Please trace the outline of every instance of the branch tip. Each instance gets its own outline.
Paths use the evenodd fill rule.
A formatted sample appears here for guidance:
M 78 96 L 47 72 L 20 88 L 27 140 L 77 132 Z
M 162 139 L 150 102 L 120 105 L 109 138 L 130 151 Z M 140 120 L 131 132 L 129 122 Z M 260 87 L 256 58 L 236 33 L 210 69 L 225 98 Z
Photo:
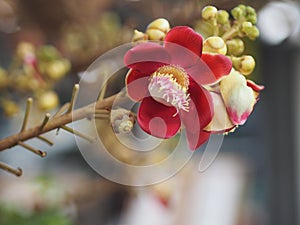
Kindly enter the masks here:
M 30 151 L 42 157 L 44 157 L 48 154 L 46 152 L 36 149 L 29 145 L 21 141 L 20 140 L 17 144 Z
M 25 130 L 26 129 L 29 118 L 31 108 L 33 100 L 32 98 L 28 98 L 27 101 L 25 113 L 22 126 L 21 131 L 21 132 Z
M 69 107 L 67 113 L 70 113 L 72 110 L 75 102 L 78 95 L 79 89 L 79 84 L 75 84 L 73 88 L 72 96 L 71 99 Z
M 2 162 L 0 162 L 0 169 L 4 170 L 15 175 L 19 177 L 20 176 L 21 176 L 23 172 L 21 168 L 16 168 L 18 169 L 13 168 L 10 166 Z

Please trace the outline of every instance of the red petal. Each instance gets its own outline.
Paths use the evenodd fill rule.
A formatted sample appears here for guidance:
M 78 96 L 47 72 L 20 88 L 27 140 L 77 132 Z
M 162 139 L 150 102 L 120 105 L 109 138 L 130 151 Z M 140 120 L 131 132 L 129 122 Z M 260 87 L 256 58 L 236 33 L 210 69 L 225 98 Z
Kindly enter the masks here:
M 265 87 L 263 85 L 259 85 L 254 82 L 255 81 L 249 80 L 247 78 L 247 86 L 251 87 L 254 91 L 258 92 L 263 90 Z
M 186 132 L 187 137 L 188 141 L 189 147 L 191 150 L 195 150 L 196 149 L 206 142 L 209 138 L 210 137 L 210 133 L 200 130 L 200 132 L 196 133 L 194 133 L 187 131 Z
M 202 53 L 202 43 L 203 41 L 202 36 L 189 27 L 185 26 L 177 26 L 170 30 L 167 34 L 165 40 L 165 47 L 171 56 L 172 58 L 172 64 L 179 65 L 184 68 L 188 67 L 193 64 L 197 62 L 200 58 Z
M 126 84 L 127 92 L 128 96 L 134 100 L 135 101 L 139 101 L 143 99 L 144 97 L 149 96 L 148 92 L 149 76 L 148 74 L 144 74 L 138 71 L 134 70 L 129 70 L 129 71 L 126 76 Z
M 189 132 L 196 133 L 198 132 L 208 125 L 212 119 L 213 115 L 213 109 L 212 98 L 208 91 L 202 87 L 200 86 L 192 80 L 190 80 L 189 93 L 190 93 L 189 110 L 188 112 L 181 110 L 180 114 L 181 116 L 182 121 L 186 128 Z
M 156 101 L 152 97 L 148 97 L 143 99 L 139 108 L 138 115 L 138 122 L 141 128 L 147 133 L 159 138 L 169 138 L 174 136 L 178 131 L 181 125 L 180 119 L 178 115 L 174 116 L 176 113 L 176 108 L 166 106 Z
M 155 43 L 141 43 L 131 49 L 127 51 L 124 57 L 124 62 L 127 67 L 141 72 L 149 75 L 159 68 L 159 67 L 170 63 L 170 57 L 166 50 L 160 45 Z
M 179 26 L 172 28 L 167 34 L 165 38 L 166 43 L 167 42 L 171 42 L 179 45 L 188 49 L 198 56 L 201 56 L 202 52 L 202 47 L 203 39 L 201 35 L 193 30 L 192 28 L 185 26 Z
M 219 81 L 222 76 L 227 75 L 229 74 L 232 68 L 232 63 L 230 59 L 223 55 L 219 54 L 215 54 L 203 53 L 201 58 L 207 65 L 210 69 L 213 74 L 214 74 L 216 82 Z M 211 76 L 210 73 L 209 76 Z

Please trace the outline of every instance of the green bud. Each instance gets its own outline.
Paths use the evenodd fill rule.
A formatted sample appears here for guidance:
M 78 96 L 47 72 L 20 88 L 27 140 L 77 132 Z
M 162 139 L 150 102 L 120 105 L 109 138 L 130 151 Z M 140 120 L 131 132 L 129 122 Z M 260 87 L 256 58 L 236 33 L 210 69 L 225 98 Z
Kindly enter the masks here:
M 227 11 L 223 10 L 219 10 L 217 14 L 217 22 L 222 25 L 223 25 L 227 23 L 228 23 L 229 19 L 229 13 Z
M 249 6 L 247 6 L 246 9 L 246 20 L 252 23 L 252 24 L 256 24 L 257 20 L 257 15 L 255 9 Z
M 54 80 L 58 80 L 65 76 L 69 71 L 71 67 L 70 61 L 66 59 L 63 59 L 59 60 L 55 60 L 48 63 L 46 70 L 47 76 Z
M 13 116 L 15 115 L 19 112 L 19 108 L 17 104 L 14 101 L 8 100 L 7 99 L 2 101 L 2 107 L 5 115 L 11 117 L 9 116 Z
M 47 45 L 40 47 L 37 51 L 37 56 L 40 60 L 45 61 L 51 61 L 56 59 L 60 57 L 60 55 L 57 49 L 53 46 L 49 45 Z
M 212 6 L 207 6 L 205 7 L 204 7 L 201 14 L 203 19 L 206 20 L 208 20 L 216 18 L 217 13 L 218 11 L 216 7 Z
M 243 53 L 244 51 L 244 42 L 240 39 L 231 39 L 226 42 L 227 46 L 227 50 L 229 55 L 232 55 L 237 56 Z
M 243 19 L 244 18 L 246 13 L 245 14 L 246 7 L 244 5 L 240 5 L 236 7 L 231 10 L 231 13 L 234 18 L 234 19 L 239 20 Z
M 39 96 L 38 103 L 39 108 L 44 111 L 48 111 L 53 109 L 57 107 L 59 103 L 59 99 L 57 95 L 54 91 L 46 91 Z

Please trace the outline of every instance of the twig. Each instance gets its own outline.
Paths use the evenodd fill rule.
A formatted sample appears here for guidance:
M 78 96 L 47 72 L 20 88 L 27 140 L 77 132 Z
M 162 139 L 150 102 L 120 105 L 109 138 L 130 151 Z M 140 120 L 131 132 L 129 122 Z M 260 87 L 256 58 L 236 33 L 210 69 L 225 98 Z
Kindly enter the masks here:
M 40 127 L 41 131 L 43 129 L 49 120 L 51 115 L 48 113 L 47 112 L 42 123 Z
M 22 126 L 21 131 L 21 132 L 25 130 L 27 126 L 29 118 L 29 116 L 33 100 L 32 98 L 28 98 L 27 101 L 25 113 Z
M 61 128 L 71 133 L 80 137 L 89 141 L 90 142 L 96 141 L 94 140 L 96 139 L 85 134 L 71 128 L 67 126 L 63 125 L 62 127 L 61 125 Z
M 70 113 L 72 111 L 73 107 L 78 95 L 79 89 L 79 84 L 75 84 L 73 90 L 71 99 L 69 107 L 67 111 L 67 113 Z
M 18 133 L 5 138 L 0 141 L 0 151 L 2 151 L 17 145 L 19 141 L 25 141 L 35 137 L 37 137 L 49 131 L 57 129 L 66 124 L 86 118 L 91 114 L 89 113 L 98 109 L 108 109 L 112 106 L 114 101 L 118 94 L 111 96 L 95 103 L 90 104 L 81 108 L 79 108 L 70 113 L 63 114 L 59 116 L 51 118 L 44 127 L 42 131 L 40 128 L 40 125 L 24 130 Z
M 53 117 L 57 117 L 64 113 L 68 108 L 69 110 L 70 104 L 70 102 L 65 103 L 56 113 L 55 113 Z
M 21 168 L 16 168 L 18 169 L 13 168 L 6 164 L 2 162 L 0 162 L 0 169 L 2 169 L 17 176 L 21 176 L 22 174 L 23 173 Z
M 37 138 L 51 146 L 54 144 L 53 142 L 46 138 L 42 136 L 37 136 Z

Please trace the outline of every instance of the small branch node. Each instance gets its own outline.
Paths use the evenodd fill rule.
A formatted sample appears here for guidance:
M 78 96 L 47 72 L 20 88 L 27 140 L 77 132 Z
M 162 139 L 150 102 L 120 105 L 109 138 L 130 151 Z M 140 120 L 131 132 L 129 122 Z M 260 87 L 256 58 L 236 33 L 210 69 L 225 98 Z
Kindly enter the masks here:
M 49 120 L 51 115 L 49 114 L 51 113 L 46 113 L 43 121 L 40 127 L 40 130 L 43 130 L 44 126 L 45 127 Z
M 0 162 L 0 169 L 4 170 L 15 175 L 19 177 L 20 176 L 21 176 L 23 172 L 21 168 L 16 168 L 18 169 L 13 168 L 10 166 L 2 162 Z
M 20 140 L 17 144 L 30 151 L 42 157 L 45 157 L 47 154 L 48 153 L 34 148 L 27 144 L 21 141 Z

